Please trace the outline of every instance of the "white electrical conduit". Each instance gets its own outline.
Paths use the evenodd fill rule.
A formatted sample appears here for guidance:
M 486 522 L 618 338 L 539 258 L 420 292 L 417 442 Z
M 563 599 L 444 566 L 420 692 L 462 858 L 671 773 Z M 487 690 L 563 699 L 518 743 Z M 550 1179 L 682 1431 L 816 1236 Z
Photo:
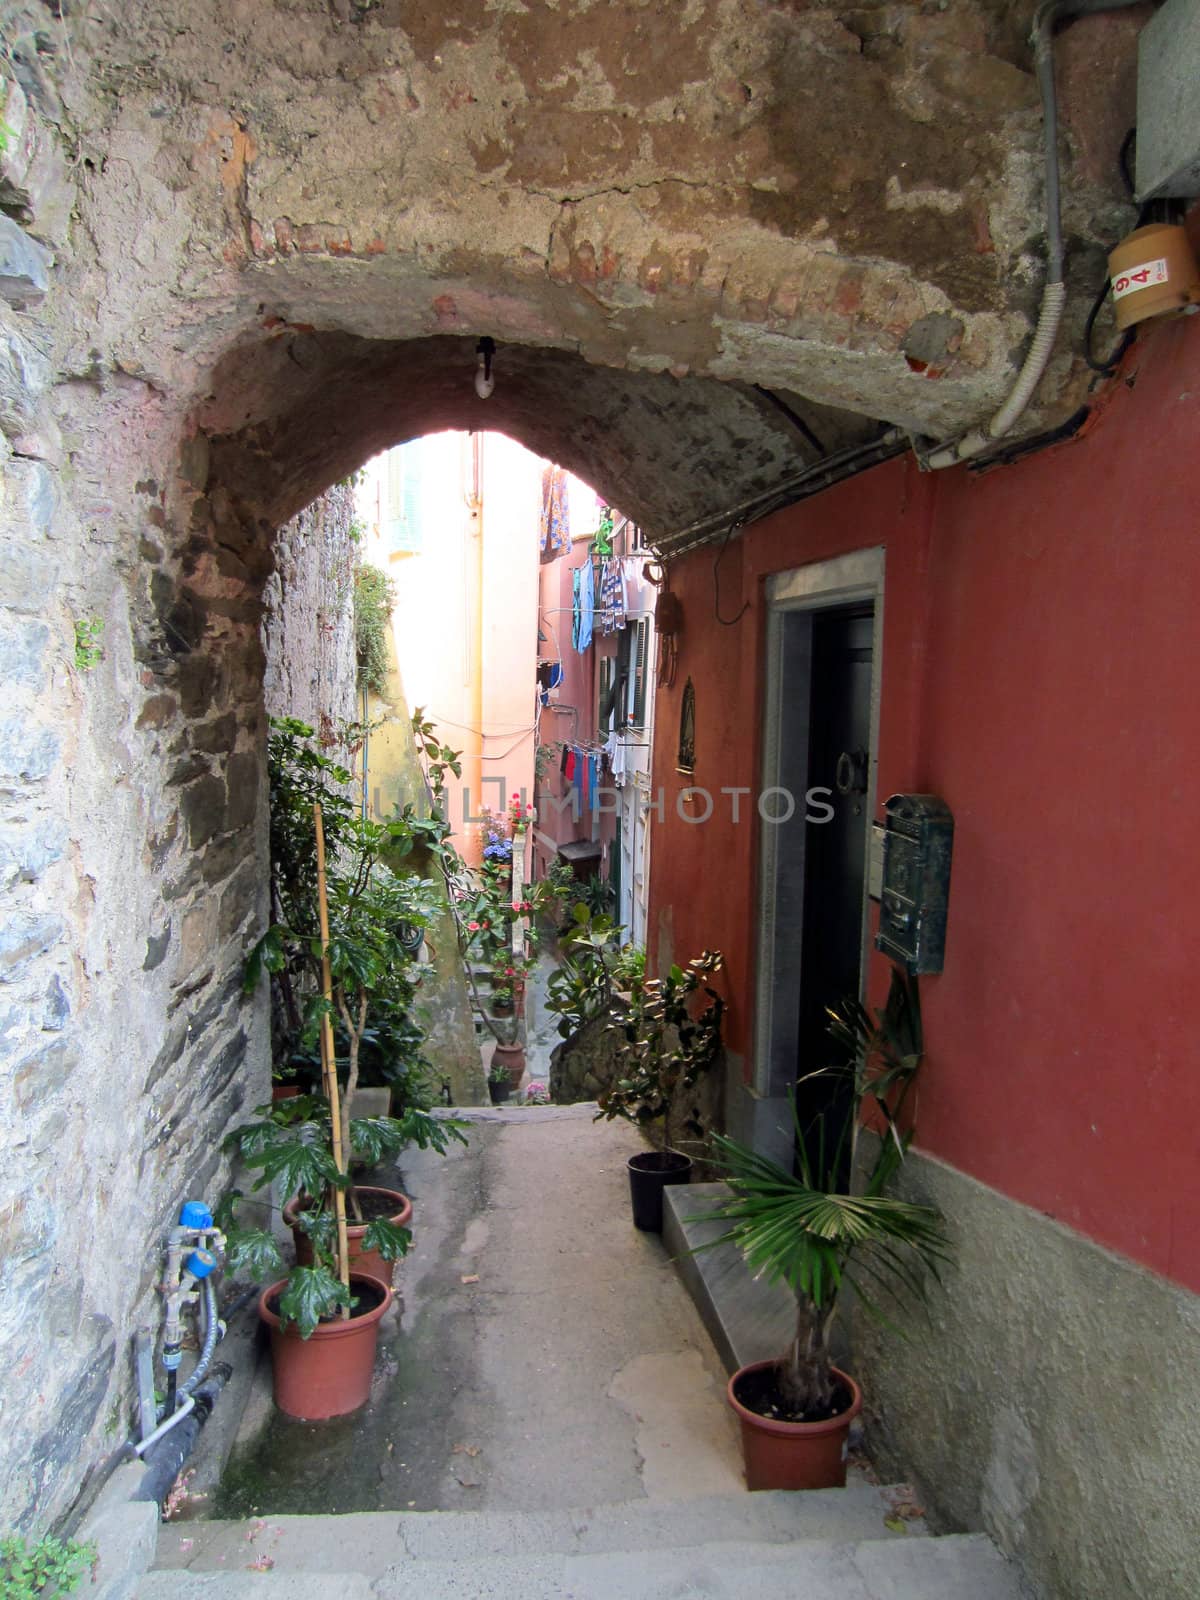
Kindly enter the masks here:
M 1026 408 L 1046 368 L 1054 346 L 1066 298 L 1066 288 L 1063 279 L 1064 250 L 1061 224 L 1060 179 L 1057 145 L 1058 123 L 1053 64 L 1053 31 L 1060 21 L 1071 17 L 1126 8 L 1140 0 L 1045 0 L 1035 15 L 1031 37 L 1035 67 L 1042 98 L 1044 124 L 1047 239 L 1047 277 L 1037 326 L 1019 376 L 1006 400 L 986 424 L 920 457 L 922 467 L 932 469 L 945 468 L 976 456 L 1011 429 Z

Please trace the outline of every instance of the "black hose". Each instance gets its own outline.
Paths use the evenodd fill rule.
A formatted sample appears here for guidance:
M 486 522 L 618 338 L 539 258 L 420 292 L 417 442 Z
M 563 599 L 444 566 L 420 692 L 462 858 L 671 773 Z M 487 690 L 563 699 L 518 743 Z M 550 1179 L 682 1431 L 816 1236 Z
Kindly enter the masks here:
M 139 1502 L 163 1503 L 189 1455 L 221 1391 L 233 1373 L 229 1363 L 218 1363 L 195 1392 L 193 1411 L 148 1450 L 143 1458 L 146 1470 L 132 1499 Z

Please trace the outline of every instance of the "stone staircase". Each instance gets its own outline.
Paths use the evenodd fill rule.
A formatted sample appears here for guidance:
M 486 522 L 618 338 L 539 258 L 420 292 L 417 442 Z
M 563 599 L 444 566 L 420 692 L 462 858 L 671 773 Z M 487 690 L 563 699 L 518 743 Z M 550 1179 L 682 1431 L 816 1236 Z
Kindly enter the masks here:
M 927 1536 L 922 1525 L 895 1518 L 885 1490 L 856 1484 L 843 1490 L 722 1496 L 671 1502 L 648 1500 L 576 1510 L 516 1514 L 453 1512 L 368 1513 L 166 1525 L 160 1530 L 156 1567 L 140 1579 L 135 1600 L 475 1600 L 1015 1600 L 1023 1593 L 1014 1572 L 984 1535 Z

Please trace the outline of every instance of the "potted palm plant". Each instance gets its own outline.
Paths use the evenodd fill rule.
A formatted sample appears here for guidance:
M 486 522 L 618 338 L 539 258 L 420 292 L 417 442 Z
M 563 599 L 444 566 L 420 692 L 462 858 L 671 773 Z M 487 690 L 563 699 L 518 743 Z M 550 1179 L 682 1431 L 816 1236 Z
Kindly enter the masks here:
M 732 1240 L 755 1275 L 785 1283 L 797 1297 L 796 1333 L 788 1350 L 777 1358 L 741 1368 L 729 1380 L 728 1397 L 741 1425 L 749 1488 L 823 1488 L 845 1483 L 845 1439 L 863 1401 L 857 1383 L 832 1364 L 830 1338 L 844 1287 L 850 1285 L 866 1312 L 882 1318 L 879 1293 L 923 1295 L 929 1279 L 949 1257 L 948 1243 L 937 1210 L 883 1193 L 913 1138 L 906 1105 L 923 1056 L 918 981 L 894 967 L 887 1004 L 873 1016 L 854 999 L 829 1012 L 829 1031 L 845 1058 L 810 1077 L 828 1081 L 830 1105 L 805 1127 L 796 1113 L 796 1165 L 793 1171 L 724 1135 L 712 1135 L 716 1162 L 726 1176 L 733 1197 L 714 1215 L 732 1226 L 700 1249 Z M 862 1141 L 865 1117 L 874 1124 L 869 1153 Z
M 671 1122 L 679 1095 L 693 1088 L 719 1057 L 725 1000 L 705 980 L 723 966 L 722 953 L 706 950 L 682 968 L 673 964 L 665 977 L 642 981 L 627 1012 L 613 1014 L 609 1029 L 620 1039 L 618 1079 L 599 1096 L 597 1118 L 624 1118 L 647 1130 L 657 1142 L 655 1148 L 629 1157 L 628 1166 L 634 1225 L 644 1231 L 662 1232 L 664 1186 L 689 1182 L 693 1162 L 687 1154 L 669 1147 L 669 1140 L 680 1132 Z M 702 1135 L 702 1127 L 694 1119 L 686 1128 L 696 1136 Z M 707 1002 L 697 1012 L 696 997 L 702 993 Z

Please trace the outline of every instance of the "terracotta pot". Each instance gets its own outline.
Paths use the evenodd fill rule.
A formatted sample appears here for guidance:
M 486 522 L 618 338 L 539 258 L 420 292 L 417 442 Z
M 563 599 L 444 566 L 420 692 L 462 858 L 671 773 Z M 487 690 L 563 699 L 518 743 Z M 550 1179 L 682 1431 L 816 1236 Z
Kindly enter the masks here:
M 362 1240 L 369 1224 L 356 1222 L 348 1218 L 347 1233 L 351 1271 L 367 1275 L 390 1287 L 394 1263 L 386 1261 L 376 1250 L 363 1250 Z M 292 1229 L 297 1265 L 311 1265 L 314 1258 L 310 1237 L 297 1225 L 301 1207 L 298 1195 L 288 1202 L 283 1209 L 283 1221 Z M 394 1210 L 388 1213 L 388 1220 L 401 1227 L 408 1227 L 412 1216 L 412 1202 L 402 1193 L 378 1187 L 355 1185 L 356 1194 L 387 1195 L 394 1203 Z
M 375 1361 L 380 1321 L 394 1298 L 389 1286 L 362 1274 L 351 1274 L 351 1287 L 371 1297 L 382 1296 L 378 1304 L 364 1314 L 320 1324 L 307 1340 L 301 1338 L 294 1325 L 283 1327 L 277 1314 L 267 1303 L 283 1291 L 287 1280 L 281 1280 L 267 1288 L 259 1298 L 259 1317 L 270 1329 L 275 1403 L 280 1410 L 300 1420 L 317 1421 L 348 1414 L 363 1405 L 369 1396 Z
M 299 1085 L 275 1084 L 272 1087 L 272 1103 L 277 1103 L 286 1099 L 298 1097 L 301 1091 Z
M 503 1065 L 507 1070 L 511 1089 L 515 1090 L 519 1089 L 526 1067 L 525 1045 L 518 1043 L 506 1044 L 496 1043 L 493 1060 Z
M 663 1191 L 666 1186 L 689 1183 L 693 1163 L 688 1156 L 673 1150 L 660 1151 L 652 1150 L 630 1157 L 627 1163 L 634 1226 L 643 1231 L 663 1232 Z
M 788 1422 L 762 1416 L 741 1404 L 734 1390 L 743 1376 L 779 1365 L 772 1359 L 741 1368 L 728 1380 L 727 1397 L 740 1422 L 747 1487 L 751 1490 L 837 1488 L 845 1485 L 847 1444 L 850 1425 L 862 1409 L 862 1392 L 853 1378 L 836 1368 L 830 1370 L 851 1391 L 851 1403 L 844 1412 L 823 1422 Z

